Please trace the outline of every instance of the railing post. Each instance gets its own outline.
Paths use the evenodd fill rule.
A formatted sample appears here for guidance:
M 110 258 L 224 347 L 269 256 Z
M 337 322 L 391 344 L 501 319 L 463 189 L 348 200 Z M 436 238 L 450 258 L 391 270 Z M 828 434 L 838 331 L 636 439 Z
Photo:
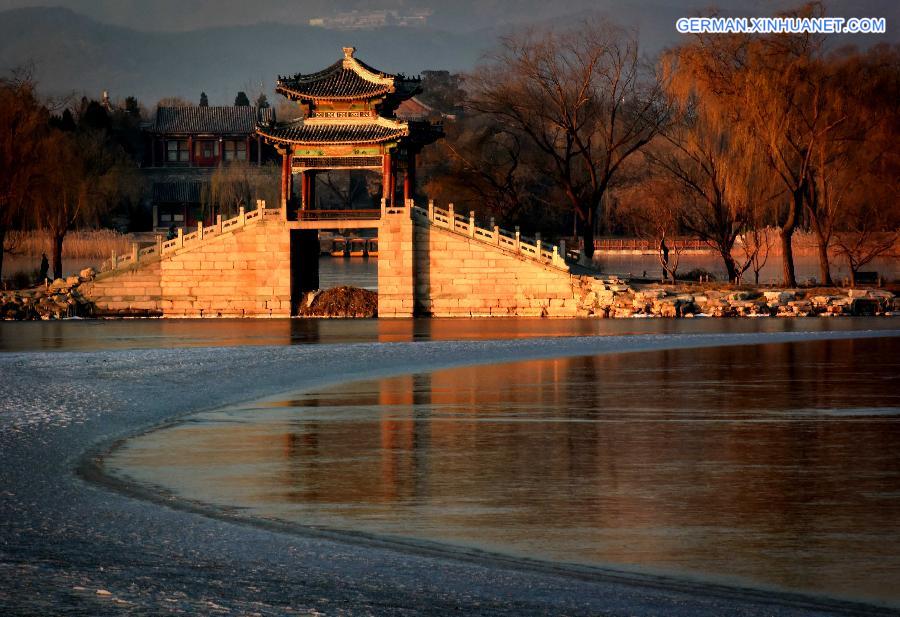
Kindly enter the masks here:
M 517 224 L 517 226 L 515 226 L 515 251 L 518 253 L 520 250 L 521 237 L 520 232 L 520 228 Z
M 449 224 L 451 230 L 455 230 L 455 220 L 454 205 L 451 201 L 448 205 Z
M 163 244 L 163 240 L 161 235 L 157 235 L 156 238 L 156 252 L 158 256 L 162 255 Z
M 499 226 L 495 224 L 493 227 L 494 236 L 494 240 L 497 245 L 500 245 L 501 240 L 500 239 L 500 230 Z
M 114 250 L 112 251 L 111 252 L 111 256 L 110 260 L 111 264 L 111 269 L 113 270 L 117 269 L 117 258 L 116 251 Z
M 386 213 L 387 206 L 387 202 L 386 198 L 381 198 L 381 203 L 380 201 L 381 207 L 381 211 L 383 217 Z
M 239 209 L 239 226 L 244 226 L 246 222 L 246 215 L 245 208 L 246 207 L 242 206 Z
M 542 250 L 541 237 L 541 236 L 540 232 L 535 232 L 534 237 L 535 244 L 537 249 L 537 254 L 540 258 Z
M 179 227 L 177 231 L 177 248 L 183 248 L 184 244 L 184 229 L 180 227 Z
M 139 256 L 139 247 L 138 243 L 134 242 L 132 244 L 132 262 L 133 264 L 137 264 Z
M 472 238 L 475 236 L 475 212 L 470 210 L 469 217 L 469 237 Z
M 204 227 L 202 219 L 201 221 L 198 221 L 197 237 L 199 241 L 203 239 L 203 233 Z
M 216 217 L 216 226 L 217 234 L 221 234 L 222 232 L 222 216 L 223 215 L 219 214 Z
M 430 221 L 434 221 L 434 201 L 431 199 L 429 199 L 428 204 L 428 217 Z

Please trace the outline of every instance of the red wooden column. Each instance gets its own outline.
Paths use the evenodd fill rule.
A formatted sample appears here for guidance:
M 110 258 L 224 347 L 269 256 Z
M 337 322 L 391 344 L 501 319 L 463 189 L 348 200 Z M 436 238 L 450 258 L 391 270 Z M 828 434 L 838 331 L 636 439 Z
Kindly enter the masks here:
M 287 153 L 287 194 L 288 204 L 290 205 L 293 203 L 294 199 L 293 195 L 294 191 L 293 181 L 292 164 L 292 149 L 288 146 Z
M 281 205 L 282 209 L 288 209 L 290 205 L 290 185 L 291 167 L 290 154 L 288 148 L 280 153 L 282 153 L 281 188 Z
M 387 151 L 383 156 L 383 167 L 382 171 L 383 179 L 383 198 L 388 206 L 390 206 L 393 199 L 392 159 L 390 151 Z
M 409 152 L 407 156 L 407 165 L 404 177 L 404 206 L 406 201 L 414 198 L 415 190 L 415 153 Z
M 309 207 L 309 173 L 306 169 L 301 172 L 301 197 L 300 210 L 307 210 Z

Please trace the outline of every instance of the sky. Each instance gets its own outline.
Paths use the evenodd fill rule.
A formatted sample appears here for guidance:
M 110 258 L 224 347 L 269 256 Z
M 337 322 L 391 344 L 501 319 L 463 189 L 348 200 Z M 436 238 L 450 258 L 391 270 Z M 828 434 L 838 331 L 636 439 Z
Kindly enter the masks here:
M 310 18 L 330 15 L 337 11 L 391 9 L 402 12 L 417 8 L 432 9 L 431 25 L 438 29 L 462 30 L 544 19 L 589 10 L 607 11 L 627 17 L 639 9 L 682 7 L 687 14 L 715 5 L 726 10 L 753 13 L 794 6 L 803 3 L 778 0 L 683 0 L 677 3 L 660 0 L 561 0 L 554 2 L 543 0 L 221 0 L 0 0 L 0 10 L 40 6 L 64 6 L 101 22 L 143 30 L 176 31 L 267 22 L 278 22 L 286 24 L 306 24 Z M 831 14 L 849 16 L 897 16 L 897 0 L 830 0 L 827 4 Z
M 14 67 L 32 66 L 41 91 L 54 96 L 76 92 L 95 97 L 106 89 L 115 97 L 133 95 L 148 103 L 170 95 L 196 100 L 204 90 L 213 104 L 232 104 L 236 90 L 269 92 L 277 74 L 317 71 L 339 57 L 341 46 L 356 45 L 363 60 L 385 70 L 415 74 L 425 70 L 469 71 L 510 27 L 547 22 L 569 25 L 583 21 L 589 14 L 603 16 L 638 32 L 642 51 L 650 57 L 685 38 L 674 30 L 677 17 L 697 15 L 715 3 L 725 15 L 742 16 L 767 15 L 799 5 L 802 0 L 681 0 L 680 4 L 661 0 L 349 0 L 0 0 L 0 74 Z M 417 9 L 432 10 L 428 27 L 357 31 L 337 31 L 308 27 L 309 19 L 352 10 L 369 11 L 378 9 L 395 10 L 402 14 Z M 887 36 L 837 37 L 837 45 L 900 41 L 893 24 L 900 23 L 900 0 L 829 0 L 828 15 L 848 17 L 868 16 L 888 18 Z M 32 9 L 53 3 L 64 9 L 2 12 L 14 9 Z
M 15 8 L 45 6 L 62 6 L 104 23 L 148 31 L 180 32 L 204 28 L 274 22 L 289 25 L 307 24 L 310 18 L 328 16 L 340 11 L 388 9 L 402 13 L 415 9 L 431 9 L 430 26 L 441 30 L 464 31 L 548 19 L 585 11 L 604 11 L 613 17 L 621 16 L 628 22 L 632 16 L 653 16 L 655 8 L 666 9 L 659 12 L 668 15 L 673 7 L 682 9 L 687 16 L 713 6 L 740 14 L 766 14 L 802 4 L 804 0 L 682 0 L 678 1 L 654 0 L 559 0 L 555 2 L 544 0 L 251 0 L 81 0 L 0 0 L 0 11 Z M 829 14 L 849 17 L 866 16 L 900 18 L 897 0 L 826 0 Z

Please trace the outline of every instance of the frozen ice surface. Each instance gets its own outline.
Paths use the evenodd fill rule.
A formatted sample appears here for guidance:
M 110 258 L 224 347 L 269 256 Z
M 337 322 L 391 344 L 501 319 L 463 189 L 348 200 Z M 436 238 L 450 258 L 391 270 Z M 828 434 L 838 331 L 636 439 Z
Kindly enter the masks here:
M 0 614 L 166 614 L 357 615 L 469 614 L 752 615 L 875 614 L 879 609 L 824 599 L 815 601 L 795 596 L 595 569 L 577 570 L 546 564 L 412 544 L 400 546 L 374 538 L 295 532 L 230 520 L 227 511 L 210 517 L 190 510 L 190 503 L 164 508 L 167 497 L 156 495 L 151 502 L 84 478 L 94 459 L 115 441 L 194 412 L 337 382 L 469 364 L 653 349 L 899 335 L 898 330 L 871 332 L 795 332 L 744 334 L 661 335 L 449 342 L 387 343 L 88 352 L 0 354 Z

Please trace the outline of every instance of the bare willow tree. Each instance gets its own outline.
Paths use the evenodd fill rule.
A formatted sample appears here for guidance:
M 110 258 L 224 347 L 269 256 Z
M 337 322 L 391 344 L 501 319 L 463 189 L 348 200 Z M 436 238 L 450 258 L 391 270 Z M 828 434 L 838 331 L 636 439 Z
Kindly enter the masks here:
M 673 184 L 670 178 L 648 172 L 643 174 L 643 180 L 619 189 L 618 194 L 623 204 L 620 214 L 630 232 L 636 236 L 646 240 L 655 248 L 664 279 L 668 278 L 674 284 L 681 256 L 685 248 L 684 241 L 680 236 L 683 214 L 689 202 L 695 199 L 686 187 Z M 644 155 L 644 167 L 650 166 L 649 156 Z
M 249 210 L 255 207 L 257 199 L 263 200 L 270 205 L 278 203 L 277 184 L 275 178 L 279 172 L 272 163 L 259 168 L 246 162 L 234 162 L 218 167 L 211 176 L 201 195 L 201 206 L 205 216 L 214 217 L 217 213 L 226 216 L 233 216 L 242 206 Z
M 897 181 L 900 176 L 900 155 L 897 136 L 900 121 L 895 98 L 892 119 L 892 129 L 881 134 L 881 138 L 889 142 L 883 148 L 872 144 L 868 153 L 875 152 L 880 154 L 873 159 L 860 152 L 868 164 L 858 168 L 858 175 L 844 192 L 840 209 L 836 213 L 834 241 L 837 254 L 846 260 L 851 273 L 851 284 L 856 285 L 856 276 L 861 269 L 880 257 L 900 259 L 900 188 Z
M 594 245 L 594 227 L 602 199 L 624 161 L 652 139 L 669 115 L 655 73 L 641 59 L 635 35 L 604 21 L 592 20 L 576 28 L 565 30 L 531 30 L 503 38 L 500 45 L 467 81 L 472 90 L 468 106 L 479 112 L 489 114 L 511 131 L 521 134 L 533 143 L 542 155 L 544 168 L 576 214 L 581 227 L 585 256 L 592 257 Z
M 427 193 L 442 201 L 450 201 L 464 208 L 476 209 L 481 213 L 496 217 L 501 224 L 509 226 L 523 224 L 532 231 L 531 227 L 545 223 L 553 208 L 549 207 L 552 188 L 539 165 L 534 146 L 526 136 L 484 114 L 472 114 L 445 125 L 446 137 L 437 144 L 426 160 L 439 163 L 432 168 L 426 184 Z
M 41 165 L 41 145 L 48 131 L 49 114 L 36 98 L 32 79 L 27 71 L 16 70 L 10 77 L 0 80 L 0 276 L 2 272 L 4 254 L 10 248 L 7 234 L 25 214 L 25 207 L 30 194 L 37 187 Z
M 749 154 L 761 155 L 787 197 L 779 213 L 784 284 L 796 285 L 792 246 L 792 236 L 800 222 L 814 164 L 813 156 L 818 143 L 844 121 L 842 117 L 834 117 L 826 113 L 832 102 L 830 95 L 829 72 L 822 69 L 823 36 L 814 34 L 778 34 L 769 36 L 743 35 L 699 35 L 694 43 L 680 48 L 678 52 L 684 87 L 694 89 L 707 105 L 715 106 L 731 120 L 736 135 Z M 791 13 L 796 16 L 806 17 L 823 14 L 821 4 L 813 3 Z
M 693 115 L 666 131 L 667 144 L 648 150 L 648 155 L 656 167 L 688 194 L 680 217 L 684 229 L 712 247 L 721 256 L 729 281 L 738 278 L 738 266 L 732 253 L 737 237 L 749 220 L 749 200 L 739 195 L 737 186 L 747 186 L 735 173 L 737 167 L 741 167 L 733 147 L 733 141 L 727 131 L 720 130 L 721 125 L 711 127 L 704 117 Z
M 900 48 L 880 45 L 861 53 L 853 49 L 842 49 L 831 55 L 823 68 L 832 74 L 830 100 L 825 112 L 835 128 L 813 148 L 813 163 L 806 204 L 810 225 L 817 238 L 821 280 L 824 285 L 833 285 L 830 269 L 829 250 L 840 226 L 859 227 L 859 223 L 850 220 L 847 213 L 861 214 L 859 200 L 876 201 L 878 209 L 897 209 L 897 195 L 885 194 L 884 189 L 896 185 L 896 165 L 891 165 L 900 155 L 900 109 L 897 103 L 900 98 Z M 868 213 L 870 220 L 863 223 L 861 234 L 868 236 L 873 221 L 887 224 L 891 219 L 879 213 Z M 854 241 L 845 234 L 841 239 L 841 254 L 845 254 Z M 863 246 L 869 245 L 870 237 L 861 242 Z
M 52 168 L 45 166 L 37 189 L 33 194 L 37 224 L 48 232 L 51 242 L 51 262 L 54 279 L 62 276 L 62 249 L 66 235 L 78 224 L 94 225 L 122 199 L 135 199 L 142 185 L 134 172 L 134 167 L 120 147 L 110 142 L 106 132 L 88 129 L 75 132 L 53 130 L 42 143 L 41 157 L 55 162 Z

